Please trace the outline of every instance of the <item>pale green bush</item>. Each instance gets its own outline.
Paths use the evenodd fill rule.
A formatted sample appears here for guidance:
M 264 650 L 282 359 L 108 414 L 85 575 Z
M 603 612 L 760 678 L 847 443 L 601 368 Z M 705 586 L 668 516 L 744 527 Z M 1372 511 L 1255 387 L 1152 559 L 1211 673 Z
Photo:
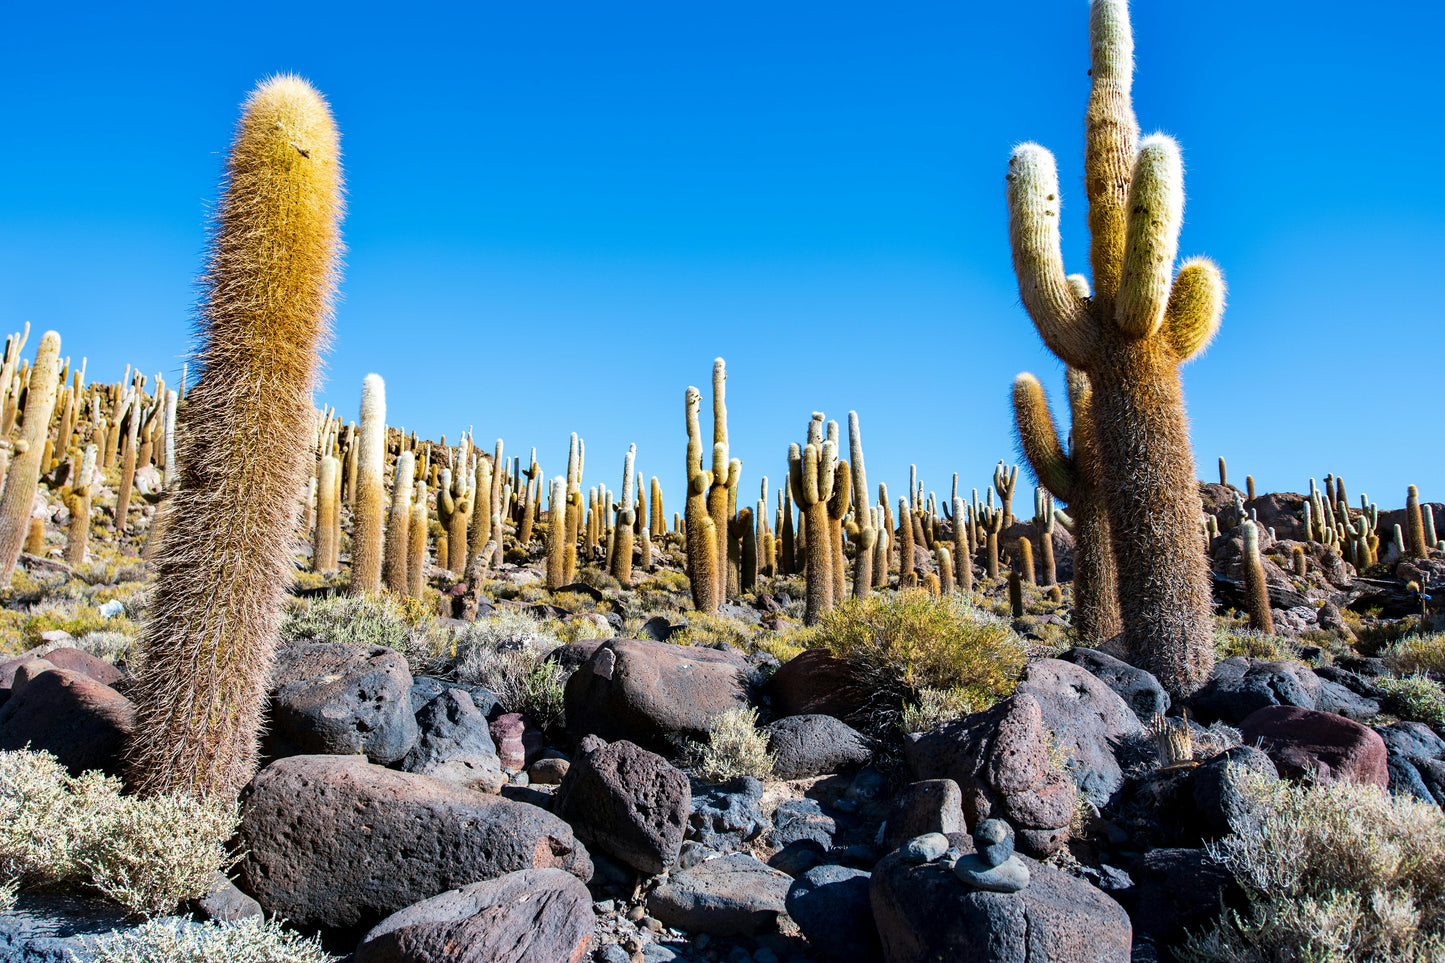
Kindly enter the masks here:
M 706 783 L 721 784 L 741 776 L 752 776 L 763 780 L 772 774 L 774 759 L 768 749 L 767 735 L 757 728 L 758 715 L 755 708 L 729 710 L 713 717 L 709 722 L 707 742 L 692 744 L 693 770 Z
M 461 683 L 484 686 L 494 693 L 508 711 L 523 713 L 544 728 L 561 718 L 566 673 L 558 664 L 546 660 L 547 655 L 562 643 L 559 637 L 540 621 L 524 613 L 505 610 L 472 624 L 456 638 L 451 657 L 440 670 Z
M 1246 802 L 1242 814 L 1231 820 L 1232 834 L 1210 848 L 1211 855 L 1232 873 L 1249 900 L 1245 913 L 1229 913 L 1199 935 L 1191 936 L 1176 955 L 1190 963 L 1273 963 L 1293 960 L 1314 963 L 1423 963 L 1445 959 L 1445 815 L 1437 806 L 1406 797 L 1386 794 L 1373 784 L 1295 784 L 1231 766 L 1228 775 Z
M 182 920 L 153 920 L 128 932 L 118 932 L 93 940 L 94 963 L 330 963 L 337 958 L 323 952 L 317 939 L 307 939 L 283 928 L 279 921 L 251 917 L 232 923 L 193 924 Z
M 201 803 L 187 796 L 121 797 L 119 780 L 92 771 L 75 778 L 48 752 L 0 752 L 0 880 L 14 887 L 79 888 L 94 890 L 140 915 L 170 913 L 179 903 L 208 893 L 214 875 L 234 862 L 226 853 L 225 842 L 233 835 L 238 818 L 234 808 Z
M 1380 655 L 1393 670 L 1403 673 L 1426 671 L 1445 674 L 1445 632 L 1435 632 L 1430 634 L 1408 636 L 1398 640 Z

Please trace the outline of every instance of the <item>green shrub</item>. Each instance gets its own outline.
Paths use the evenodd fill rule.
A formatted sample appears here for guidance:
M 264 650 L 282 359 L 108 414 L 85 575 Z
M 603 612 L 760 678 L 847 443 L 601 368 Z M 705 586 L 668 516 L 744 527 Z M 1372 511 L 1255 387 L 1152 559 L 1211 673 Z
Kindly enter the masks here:
M 508 711 L 524 713 L 544 729 L 560 720 L 563 708 L 563 695 L 566 673 L 559 665 L 545 659 L 563 641 L 542 622 L 526 613 L 504 610 L 468 626 L 454 641 L 451 657 L 441 668 L 442 674 L 469 685 L 481 685 L 492 691 Z
M 94 963 L 328 963 L 337 959 L 322 950 L 318 939 L 307 939 L 283 928 L 279 921 L 251 917 L 236 922 L 195 924 L 180 920 L 154 920 L 128 932 L 117 932 L 93 939 Z
M 896 592 L 873 592 L 863 600 L 848 598 L 823 615 L 816 626 L 790 635 L 788 642 L 803 648 L 824 648 L 859 668 L 865 681 L 858 696 L 865 702 L 869 728 L 885 729 L 896 725 L 905 704 L 920 704 L 922 690 L 957 691 L 959 699 L 982 708 L 1011 693 L 1027 661 L 1024 644 L 1005 622 L 975 608 L 960 596 L 933 596 L 919 589 Z
M 1245 799 L 1244 812 L 1231 820 L 1232 834 L 1210 848 L 1211 855 L 1229 870 L 1247 894 L 1248 908 L 1242 913 L 1231 912 L 1201 933 L 1190 937 L 1176 955 L 1190 963 L 1270 963 L 1295 960 L 1316 963 L 1420 963 L 1439 960 L 1445 952 L 1445 814 L 1435 805 L 1405 797 L 1388 795 L 1371 784 L 1292 784 L 1232 766 L 1228 775 Z
M 696 743 L 691 747 L 692 767 L 699 779 L 711 784 L 721 784 L 743 775 L 765 780 L 772 772 L 775 758 L 769 753 L 767 735 L 757 728 L 758 715 L 755 708 L 729 710 L 713 717 L 709 722 L 707 743 Z
M 1387 707 L 1403 719 L 1425 723 L 1438 729 L 1445 728 L 1445 688 L 1422 674 L 1418 674 L 1402 677 L 1383 677 L 1373 680 L 1375 685 L 1386 693 Z
M 202 803 L 185 796 L 132 797 L 120 795 L 120 781 L 93 771 L 74 777 L 48 752 L 0 752 L 0 880 L 13 886 L 93 889 L 140 915 L 171 913 L 180 902 L 206 894 L 215 874 L 233 862 L 224 849 L 238 822 L 234 808 Z
M 1266 634 L 1245 627 L 1243 623 L 1235 623 L 1218 620 L 1215 629 L 1215 657 L 1220 660 L 1236 656 L 1274 661 L 1294 659 L 1296 655 L 1286 637 Z
M 669 637 L 668 641 L 675 644 L 704 646 L 711 647 L 721 642 L 746 651 L 753 649 L 752 640 L 756 628 L 739 620 L 725 615 L 691 611 L 685 615 L 686 627 Z
M 942 723 L 959 719 L 977 710 L 974 700 L 965 692 L 959 688 L 942 690 L 925 687 L 919 691 L 917 702 L 907 703 L 900 715 L 899 729 L 904 733 L 924 732 Z
M 1445 674 L 1445 632 L 1435 632 L 1430 634 L 1403 638 L 1380 654 L 1390 668 L 1399 673 L 1428 672 Z
M 282 645 L 305 642 L 391 647 L 406 656 L 416 672 L 429 660 L 444 655 L 449 641 L 449 631 L 437 626 L 431 613 L 414 600 L 405 600 L 383 593 L 368 593 L 359 595 L 341 595 L 294 600 L 289 607 L 281 632 Z

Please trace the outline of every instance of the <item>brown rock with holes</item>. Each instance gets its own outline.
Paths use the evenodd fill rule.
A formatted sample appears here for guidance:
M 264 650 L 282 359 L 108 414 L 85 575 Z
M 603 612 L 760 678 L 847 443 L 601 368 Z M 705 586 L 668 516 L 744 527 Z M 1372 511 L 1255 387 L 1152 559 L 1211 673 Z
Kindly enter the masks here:
M 504 713 L 489 723 L 489 729 L 503 768 L 512 771 L 520 771 L 537 758 L 544 749 L 543 733 L 521 713 Z
M 370 764 L 362 756 L 312 756 L 281 758 L 257 774 L 243 795 L 243 816 L 238 832 L 239 848 L 248 854 L 239 866 L 239 886 L 259 901 L 268 914 L 277 914 L 302 927 L 370 927 L 396 911 L 443 892 L 524 869 L 562 869 L 584 881 L 592 876 L 592 860 L 565 822 L 538 807 Z
M 691 793 L 688 777 L 661 757 L 624 740 L 608 744 L 596 736 L 586 736 L 554 797 L 553 812 L 568 822 L 587 845 L 620 860 L 647 875 L 657 875 L 676 863 L 691 810 Z
M 747 707 L 749 671 L 745 659 L 737 653 L 647 640 L 614 639 L 603 643 L 569 679 L 564 693 L 568 735 L 575 743 L 591 733 L 609 741 L 624 739 L 649 750 L 665 753 L 678 750 L 690 740 L 705 739 L 710 719 L 725 711 Z
M 767 688 L 777 717 L 811 714 L 823 714 L 846 720 L 856 718 L 868 701 L 868 687 L 854 666 L 833 656 L 826 649 L 810 649 L 799 654 L 779 668 L 769 680 Z
M 1259 709 L 1239 723 L 1245 745 L 1258 744 L 1275 764 L 1281 776 L 1298 779 L 1312 772 L 1323 782 L 1373 783 L 1383 789 L 1388 786 L 1387 750 L 1383 739 L 1374 729 L 1335 714 L 1291 706 L 1278 705 Z
M 1029 694 L 1017 694 L 986 710 L 905 737 L 904 754 L 916 778 L 925 780 L 950 779 L 958 785 L 966 825 L 973 826 L 992 816 L 1007 818 L 1015 828 L 1020 851 L 1042 857 L 1058 849 L 1067 839 L 1076 793 L 1075 783 L 1050 763 L 1040 702 Z
M 50 752 L 75 776 L 86 770 L 99 770 L 114 776 L 121 775 L 123 754 L 134 724 L 134 707 L 122 694 L 82 673 L 54 667 L 42 660 L 31 660 L 17 668 L 11 698 L 0 707 L 0 750 L 34 749 Z
M 355 951 L 355 963 L 548 963 L 579 963 L 587 957 L 595 923 L 589 891 L 576 877 L 558 869 L 516 871 L 501 877 L 448 891 L 403 909 L 382 921 L 367 934 Z

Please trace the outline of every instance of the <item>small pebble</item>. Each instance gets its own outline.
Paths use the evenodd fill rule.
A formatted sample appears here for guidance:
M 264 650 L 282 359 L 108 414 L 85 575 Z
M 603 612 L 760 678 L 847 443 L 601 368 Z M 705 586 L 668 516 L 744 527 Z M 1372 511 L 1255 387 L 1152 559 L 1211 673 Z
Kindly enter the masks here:
M 644 916 L 640 922 L 641 928 L 653 933 L 660 932 L 664 927 L 660 920 L 652 917 Z
M 608 915 L 616 912 L 616 901 L 611 899 L 594 902 L 594 911 L 599 915 Z
M 989 867 L 999 866 L 1014 855 L 1014 834 L 1011 826 L 1003 819 L 991 818 L 979 823 L 973 836 L 978 854 L 982 862 Z
M 949 850 L 950 845 L 947 837 L 940 833 L 929 833 L 912 838 L 901 849 L 902 858 L 907 862 L 920 864 L 933 862 L 943 857 Z
M 526 772 L 520 771 L 513 774 L 508 781 L 508 785 L 519 787 L 526 787 L 530 785 L 530 780 Z
M 627 912 L 626 917 L 629 921 L 636 922 L 641 921 L 646 914 L 643 906 L 639 904 L 633 907 Z

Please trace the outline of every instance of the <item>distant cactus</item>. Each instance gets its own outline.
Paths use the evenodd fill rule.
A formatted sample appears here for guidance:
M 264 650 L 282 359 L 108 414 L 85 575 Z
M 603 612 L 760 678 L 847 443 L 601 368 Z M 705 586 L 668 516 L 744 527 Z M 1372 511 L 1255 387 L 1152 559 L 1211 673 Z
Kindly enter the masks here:
M 551 484 L 548 506 L 548 528 L 546 542 L 547 557 L 546 574 L 546 586 L 550 589 L 557 589 L 567 584 L 565 543 L 567 535 L 566 508 L 568 495 L 566 478 L 556 475 Z
M 385 486 L 384 475 L 386 404 L 384 383 L 379 374 L 367 374 L 363 382 L 356 458 L 357 472 L 352 540 L 351 593 L 380 591 L 382 570 Z
M 408 592 L 409 578 L 407 567 L 410 550 L 410 526 L 413 504 L 415 457 L 411 451 L 402 451 L 395 461 L 391 504 L 386 530 L 383 575 L 386 586 L 390 591 L 404 595 Z
M 708 491 L 712 481 L 712 473 L 702 468 L 703 445 L 699 421 L 701 395 L 697 388 L 689 386 L 685 394 L 685 413 L 688 438 L 686 460 L 687 494 L 684 517 L 689 580 L 695 609 L 707 613 L 716 612 L 721 601 L 718 588 L 716 542 L 713 525 L 703 526 L 704 519 L 709 518 L 707 500 Z
M 1227 465 L 1224 456 L 1219 456 L 1218 459 L 1219 484 L 1222 486 L 1228 486 L 1227 473 Z
M 178 486 L 171 499 L 135 675 L 127 693 L 137 708 L 127 767 L 131 786 L 148 793 L 180 792 L 229 799 L 251 778 L 281 612 L 292 574 L 292 542 L 301 492 L 311 465 L 312 390 L 335 288 L 342 195 L 337 133 L 324 100 L 304 81 L 284 75 L 263 83 L 248 101 L 227 161 L 227 180 L 218 209 L 206 276 L 208 296 L 200 312 L 199 356 L 205 374 L 188 393 L 180 440 Z
M 1018 469 L 1017 465 L 1006 467 L 1004 462 L 1000 461 L 995 470 L 993 482 L 994 489 L 999 496 L 1003 514 L 1002 526 L 1006 529 L 1012 526 L 1014 519 L 1011 504 L 1016 485 Z
M 899 588 L 906 588 L 916 581 L 914 554 L 915 539 L 912 512 L 905 498 L 898 499 L 899 507 L 898 525 L 900 558 L 899 571 Z
M 829 530 L 829 502 L 836 479 L 837 457 L 834 441 L 824 441 L 822 414 L 815 413 L 808 427 L 806 445 L 791 444 L 789 451 L 789 472 L 792 495 L 802 511 L 807 559 L 805 573 L 805 624 L 812 625 L 833 605 L 834 580 L 832 573 L 833 553 Z
M 1017 546 L 1018 554 L 1016 567 L 1019 571 L 1021 579 L 1028 584 L 1035 584 L 1034 561 L 1031 541 L 1026 537 L 1020 537 Z
M 1250 628 L 1267 635 L 1273 635 L 1275 631 L 1272 616 L 1264 570 L 1260 554 L 1258 526 L 1251 520 L 1246 519 L 1241 526 L 1244 548 L 1242 562 Z
M 1011 614 L 1014 619 L 1021 619 L 1025 613 L 1023 601 L 1022 579 L 1017 568 L 1009 570 L 1008 579 L 1008 595 L 1010 604 Z
M 425 481 L 419 481 L 416 486 L 408 528 L 407 595 L 414 598 L 421 598 L 425 587 L 426 567 L 426 549 L 429 523 L 428 514 L 428 495 Z
M 67 543 L 64 555 L 65 563 L 74 566 L 83 564 L 86 559 L 90 524 L 93 477 L 96 469 L 97 449 L 92 445 L 87 445 L 76 477 L 63 496 L 63 502 L 70 516 L 67 532 Z
M 984 529 L 986 541 L 986 559 L 985 566 L 988 577 L 992 579 L 999 577 L 999 547 L 998 540 L 1003 524 L 1003 511 L 1001 507 L 990 507 L 983 508 L 982 515 L 982 525 Z
M 862 599 L 870 592 L 873 582 L 873 556 L 878 533 L 873 523 L 873 513 L 869 503 L 868 487 L 857 411 L 849 411 L 848 424 L 850 448 L 851 490 L 855 514 L 858 520 L 858 545 L 854 565 L 853 596 Z
M 1034 524 L 1039 538 L 1040 556 L 1041 584 L 1046 587 L 1056 584 L 1056 565 L 1053 546 L 1053 537 L 1055 522 L 1053 498 L 1042 486 L 1035 488 L 1035 509 Z
M 1256 497 L 1255 478 L 1251 475 L 1246 475 L 1246 500 L 1253 501 Z
M 316 534 L 313 548 L 312 571 L 323 573 L 336 571 L 339 546 L 338 512 L 340 460 L 328 454 L 321 459 L 317 482 Z
M 21 436 L 15 443 L 15 455 L 6 473 L 3 492 L 0 496 L 0 584 L 8 587 L 30 527 L 49 424 L 55 401 L 59 370 L 60 335 L 48 330 L 40 340 L 31 379 L 26 392 Z
M 835 604 L 847 597 L 849 591 L 846 578 L 846 562 L 843 540 L 843 520 L 852 507 L 851 478 L 851 469 L 846 461 L 839 460 L 834 467 L 834 484 L 827 505 L 829 526 L 828 530 L 830 549 L 830 571 L 833 584 L 831 596 Z
M 1428 557 L 1429 549 L 1433 542 L 1427 540 L 1417 485 L 1409 485 L 1407 491 L 1406 514 L 1406 557 L 1422 558 Z
M 1068 365 L 1086 371 L 1093 386 L 1094 442 L 1105 471 L 1100 480 L 1115 545 L 1126 651 L 1176 696 L 1191 692 L 1208 678 L 1214 658 L 1210 583 L 1197 535 L 1201 507 L 1177 366 L 1201 352 L 1216 331 L 1223 308 L 1223 280 L 1212 262 L 1194 258 L 1173 272 L 1183 207 L 1182 168 L 1176 142 L 1160 134 L 1140 141 L 1128 91 L 1132 80 L 1132 39 L 1125 0 L 1094 0 L 1091 19 L 1092 91 L 1086 118 L 1085 183 L 1088 197 L 1093 291 L 1080 278 L 1066 276 L 1059 241 L 1060 193 L 1053 155 L 1036 144 L 1023 144 L 1013 152 L 1007 181 L 1012 249 L 1022 299 L 1046 345 Z
M 610 567 L 611 574 L 626 588 L 630 584 L 634 543 L 634 526 L 637 521 L 634 496 L 634 479 L 636 444 L 631 444 L 625 456 L 622 492 L 617 508 L 617 522 Z
M 948 595 L 955 591 L 954 568 L 952 555 L 947 546 L 941 544 L 935 549 L 937 566 L 940 574 L 940 588 L 941 594 Z
M 952 503 L 954 535 L 954 545 L 951 554 L 955 569 L 954 580 L 961 593 L 970 594 L 973 590 L 973 575 L 971 554 L 968 535 L 969 524 L 965 518 L 966 508 L 962 498 L 955 496 Z
M 1293 570 L 1296 576 L 1302 578 L 1307 577 L 1307 554 L 1303 546 L 1299 545 L 1295 545 L 1292 549 L 1291 553 Z

